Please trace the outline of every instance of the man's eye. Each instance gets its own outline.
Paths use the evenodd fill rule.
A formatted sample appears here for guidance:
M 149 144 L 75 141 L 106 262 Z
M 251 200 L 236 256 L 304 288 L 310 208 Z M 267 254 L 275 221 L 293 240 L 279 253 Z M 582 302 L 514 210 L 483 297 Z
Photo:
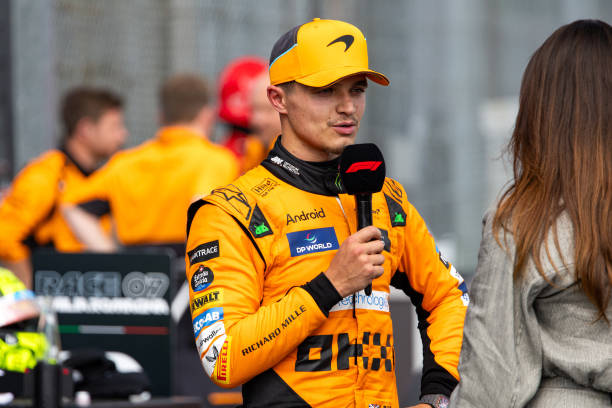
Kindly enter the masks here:
M 359 88 L 355 88 L 354 87 L 353 92 L 358 93 L 364 93 L 366 90 L 366 88 L 362 87 L 357 87 Z
M 325 88 L 317 91 L 317 94 L 324 95 L 330 94 L 334 91 L 333 90 L 332 88 Z

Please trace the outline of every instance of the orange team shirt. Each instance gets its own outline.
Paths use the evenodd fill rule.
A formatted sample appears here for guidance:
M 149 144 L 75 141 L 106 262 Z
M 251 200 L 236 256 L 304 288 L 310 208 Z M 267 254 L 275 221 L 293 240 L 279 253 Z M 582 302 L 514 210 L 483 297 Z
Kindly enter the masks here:
M 228 149 L 214 144 L 189 129 L 182 127 L 167 127 L 161 129 L 155 138 L 136 147 L 117 154 L 86 183 L 77 190 L 65 196 L 65 202 L 82 205 L 95 200 L 101 200 L 109 204 L 117 236 L 122 245 L 172 244 L 185 242 L 187 210 L 192 201 L 207 194 L 216 187 L 230 182 L 238 176 L 239 166 L 234 156 Z
M 53 246 L 57 250 L 63 252 L 78 252 L 84 248 L 73 234 L 60 213 L 58 204 L 62 196 L 73 190 L 77 189 L 91 176 L 84 171 L 63 151 L 54 149 L 42 154 L 27 165 L 15 178 L 6 195 L 0 203 L 0 230 L 2 234 L 0 241 L 0 260 L 12 262 L 21 261 L 30 256 L 30 246 Z M 108 217 L 102 217 L 103 230 L 110 231 L 110 225 Z
M 260 164 L 267 156 L 269 152 L 275 144 L 276 138 L 271 142 L 269 146 L 265 146 L 263 142 L 257 137 L 253 135 L 248 135 L 244 141 L 244 154 L 241 159 L 242 163 L 242 173 L 245 173 Z

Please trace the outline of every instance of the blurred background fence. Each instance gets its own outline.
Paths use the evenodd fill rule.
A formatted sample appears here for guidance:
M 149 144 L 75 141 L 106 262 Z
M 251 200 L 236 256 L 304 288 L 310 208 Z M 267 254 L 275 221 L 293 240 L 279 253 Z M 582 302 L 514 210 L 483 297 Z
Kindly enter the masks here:
M 369 41 L 370 65 L 390 76 L 391 87 L 370 86 L 366 112 L 359 138 L 376 142 L 382 149 L 389 164 L 388 174 L 405 184 L 409 197 L 428 223 L 442 250 L 468 276 L 475 267 L 481 217 L 508 177 L 499 158 L 501 146 L 511 131 L 522 72 L 530 55 L 556 27 L 579 18 L 612 19 L 612 3 L 608 0 L 441 0 L 391 0 L 379 1 L 357 0 L 126 0 L 1 0 L 0 5 L 0 155 L 0 180 L 4 185 L 30 159 L 56 144 L 59 133 L 56 121 L 58 98 L 68 87 L 85 83 L 108 86 L 123 94 L 127 102 L 126 114 L 131 146 L 153 136 L 157 125 L 156 90 L 162 79 L 175 72 L 196 71 L 213 81 L 226 63 L 239 55 L 252 54 L 267 57 L 272 45 L 281 33 L 314 17 L 343 19 L 360 26 Z

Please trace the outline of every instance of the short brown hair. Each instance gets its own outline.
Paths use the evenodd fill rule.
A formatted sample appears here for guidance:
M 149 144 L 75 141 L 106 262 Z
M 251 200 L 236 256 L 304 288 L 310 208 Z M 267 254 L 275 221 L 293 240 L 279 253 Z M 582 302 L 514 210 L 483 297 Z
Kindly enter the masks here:
M 209 86 L 205 79 L 193 74 L 182 74 L 171 77 L 162 85 L 159 95 L 159 99 L 163 124 L 166 125 L 183 122 L 188 122 L 194 119 L 203 107 L 207 106 L 210 102 L 210 93 Z
M 65 132 L 64 136 L 67 140 L 73 134 L 79 121 L 86 118 L 96 121 L 105 113 L 109 110 L 114 109 L 122 109 L 123 102 L 120 96 L 106 89 L 87 87 L 76 87 L 67 92 L 64 96 L 62 101 L 60 113 Z

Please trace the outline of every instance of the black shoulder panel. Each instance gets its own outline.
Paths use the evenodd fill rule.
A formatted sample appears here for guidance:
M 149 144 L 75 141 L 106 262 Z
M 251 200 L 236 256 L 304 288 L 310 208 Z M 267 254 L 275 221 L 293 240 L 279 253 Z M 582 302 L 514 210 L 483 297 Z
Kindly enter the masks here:
M 88 213 L 98 217 L 111 213 L 110 205 L 109 201 L 96 199 L 78 204 L 78 207 L 82 209 Z
M 254 207 L 249 225 L 249 229 L 255 238 L 260 238 L 269 235 L 274 234 L 269 224 L 258 205 Z
M 196 201 L 189 206 L 187 214 L 186 233 L 186 237 L 190 236 L 189 235 L 191 225 L 197 211 L 203 206 L 208 203 L 202 199 L 201 199 L 197 201 Z
M 384 195 L 386 200 L 389 212 L 392 227 L 401 226 L 406 226 L 406 214 L 402 206 L 395 200 L 385 193 Z

